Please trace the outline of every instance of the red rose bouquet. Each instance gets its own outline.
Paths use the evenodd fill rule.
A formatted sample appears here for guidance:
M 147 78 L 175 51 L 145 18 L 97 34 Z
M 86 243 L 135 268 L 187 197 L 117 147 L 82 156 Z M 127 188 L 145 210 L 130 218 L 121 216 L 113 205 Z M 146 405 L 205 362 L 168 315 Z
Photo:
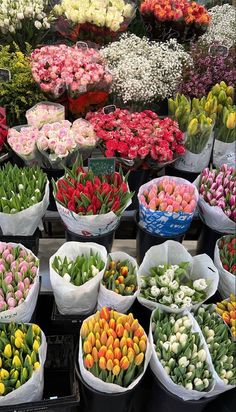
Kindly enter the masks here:
M 150 34 L 153 39 L 157 39 L 166 40 L 172 37 L 179 38 L 177 39 L 182 42 L 195 39 L 206 31 L 211 19 L 210 16 L 205 7 L 194 1 L 193 2 L 186 0 L 143 0 L 140 7 L 140 11 L 144 20 L 148 25 Z
M 139 112 L 131 113 L 127 110 L 117 108 L 114 112 L 107 114 L 102 110 L 95 113 L 88 113 L 86 118 L 92 124 L 97 135 L 100 139 L 102 148 L 106 157 L 117 157 L 120 162 L 123 158 L 125 164 L 140 167 L 146 168 L 150 167 L 155 168 L 161 167 L 165 164 L 175 161 L 177 157 L 185 152 L 183 141 L 183 134 L 180 130 L 177 123 L 169 118 L 161 119 L 153 112 L 149 110 Z
M 79 234 L 87 236 L 94 235 L 98 235 L 108 232 L 117 226 L 120 216 L 129 204 L 133 194 L 129 193 L 129 188 L 127 182 L 127 176 L 125 177 L 120 173 L 116 172 L 110 175 L 96 176 L 92 170 L 85 171 L 85 169 L 78 164 L 81 162 L 76 162 L 71 170 L 66 169 L 65 176 L 54 183 L 54 194 L 58 210 L 63 221 L 70 231 Z

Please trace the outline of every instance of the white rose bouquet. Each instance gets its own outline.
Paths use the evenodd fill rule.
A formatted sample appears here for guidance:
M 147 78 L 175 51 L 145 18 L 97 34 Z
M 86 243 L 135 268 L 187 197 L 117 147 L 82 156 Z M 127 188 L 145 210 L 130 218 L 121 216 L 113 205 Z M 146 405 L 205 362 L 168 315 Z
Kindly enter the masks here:
M 34 47 L 42 41 L 50 27 L 52 19 L 52 15 L 49 11 L 49 4 L 48 0 L 36 0 L 32 2 L 31 0 L 23 0 L 19 1 L 15 0 L 2 0 L 0 4 L 0 38 L 3 37 L 3 39 L 9 43 L 14 42 L 18 45 L 21 50 L 24 51 L 26 47 L 26 43 L 28 43 Z
M 79 0 L 75 1 L 67 0 L 62 0 L 61 4 L 54 6 L 54 14 L 58 17 L 57 26 L 58 31 L 63 35 L 75 41 L 79 40 L 91 40 L 100 44 L 104 44 L 117 38 L 117 36 L 126 30 L 130 22 L 135 15 L 136 6 L 133 0 Z

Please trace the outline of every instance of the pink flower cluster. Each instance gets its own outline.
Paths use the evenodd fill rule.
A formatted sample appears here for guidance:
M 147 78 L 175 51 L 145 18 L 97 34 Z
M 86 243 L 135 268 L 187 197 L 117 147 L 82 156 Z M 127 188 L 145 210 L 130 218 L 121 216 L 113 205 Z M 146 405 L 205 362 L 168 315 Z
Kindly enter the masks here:
M 203 199 L 212 206 L 217 206 L 222 209 L 225 214 L 232 220 L 236 223 L 236 173 L 235 169 L 224 164 L 219 169 L 209 170 L 209 168 L 204 169 L 201 175 L 199 187 L 199 192 Z
M 145 207 L 154 211 L 164 211 L 172 213 L 175 212 L 183 212 L 192 214 L 196 208 L 197 202 L 194 186 L 190 184 L 180 184 L 173 178 L 169 177 L 165 177 L 157 184 L 153 184 L 149 189 L 144 191 L 140 197 L 140 201 Z
M 27 124 L 35 127 L 40 128 L 45 124 L 64 120 L 65 118 L 65 109 L 62 105 L 49 102 L 43 102 L 37 104 L 26 112 Z
M 161 119 L 153 112 L 149 110 L 139 112 L 131 113 L 127 110 L 117 108 L 114 112 L 107 114 L 102 110 L 95 113 L 89 112 L 86 118 L 92 124 L 97 135 L 101 140 L 107 157 L 117 157 L 142 161 L 153 160 L 157 163 L 164 163 L 173 161 L 177 156 L 185 153 L 183 141 L 184 135 L 180 130 L 176 122 L 169 118 Z
M 87 90 L 91 90 L 100 83 L 100 87 L 110 85 L 112 81 L 112 76 L 105 66 L 105 63 L 100 53 L 96 50 L 92 48 L 78 48 L 77 46 L 71 47 L 64 45 L 52 46 L 47 46 L 34 50 L 31 56 L 32 75 L 35 81 L 39 84 L 42 91 L 57 97 L 62 95 L 67 88 L 72 95 L 86 92 Z
M 8 143 L 14 152 L 21 156 L 29 156 L 34 152 L 36 147 L 35 144 L 39 137 L 39 131 L 36 127 L 30 126 L 28 127 L 22 127 L 19 131 L 14 128 L 9 129 L 8 134 Z
M 35 278 L 38 272 L 38 260 L 30 253 L 29 253 L 24 249 L 18 246 L 16 247 L 8 243 L 0 242 L 0 312 L 10 309 L 10 310 L 24 302 L 34 284 Z

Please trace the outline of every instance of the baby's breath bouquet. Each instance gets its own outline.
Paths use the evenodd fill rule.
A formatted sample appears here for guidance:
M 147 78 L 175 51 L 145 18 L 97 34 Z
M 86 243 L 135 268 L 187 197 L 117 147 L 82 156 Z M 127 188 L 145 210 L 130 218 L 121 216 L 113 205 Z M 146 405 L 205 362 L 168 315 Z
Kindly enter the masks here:
M 18 124 L 26 124 L 25 114 L 26 110 L 33 106 L 38 102 L 43 100 L 43 97 L 32 77 L 30 63 L 28 57 L 21 52 L 18 46 L 14 45 L 13 49 L 8 46 L 0 46 L 0 68 L 4 68 L 9 70 L 11 74 L 11 80 L 7 82 L 0 82 L 0 98 L 1 106 L 6 107 L 7 117 L 7 124 L 10 126 L 14 126 Z M 28 53 L 30 53 L 30 47 L 28 47 Z

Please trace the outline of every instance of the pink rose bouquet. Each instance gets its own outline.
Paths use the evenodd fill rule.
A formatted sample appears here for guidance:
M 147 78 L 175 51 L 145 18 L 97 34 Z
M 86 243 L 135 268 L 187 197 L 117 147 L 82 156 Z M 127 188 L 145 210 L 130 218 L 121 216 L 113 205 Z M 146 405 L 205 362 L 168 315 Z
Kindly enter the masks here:
M 116 108 L 114 112 L 107 114 L 102 110 L 95 113 L 88 113 L 86 118 L 92 124 L 97 135 L 100 139 L 102 148 L 106 157 L 111 157 L 115 156 L 119 160 L 125 159 L 129 161 L 127 164 L 131 164 L 137 167 L 152 167 L 157 168 L 164 164 L 173 162 L 177 157 L 185 152 L 183 141 L 183 134 L 180 130 L 177 123 L 169 118 L 161 119 L 153 112 L 149 110 L 132 113 L 127 110 Z
M 151 181 L 141 187 L 138 194 L 140 218 L 140 225 L 152 233 L 159 234 L 162 236 L 173 236 L 186 232 L 192 220 L 198 201 L 198 193 L 195 186 L 182 178 L 171 177 L 165 176 Z
M 36 127 L 30 126 L 24 125 L 26 126 L 17 126 L 14 128 L 9 129 L 7 139 L 8 143 L 14 152 L 25 161 L 25 163 L 29 165 L 33 163 L 38 163 L 37 152 L 36 142 L 39 137 L 39 131 Z
M 59 104 L 54 103 L 50 102 L 42 102 L 37 104 L 30 109 L 26 112 L 27 124 L 36 127 L 40 129 L 44 124 L 65 120 L 65 107 Z

